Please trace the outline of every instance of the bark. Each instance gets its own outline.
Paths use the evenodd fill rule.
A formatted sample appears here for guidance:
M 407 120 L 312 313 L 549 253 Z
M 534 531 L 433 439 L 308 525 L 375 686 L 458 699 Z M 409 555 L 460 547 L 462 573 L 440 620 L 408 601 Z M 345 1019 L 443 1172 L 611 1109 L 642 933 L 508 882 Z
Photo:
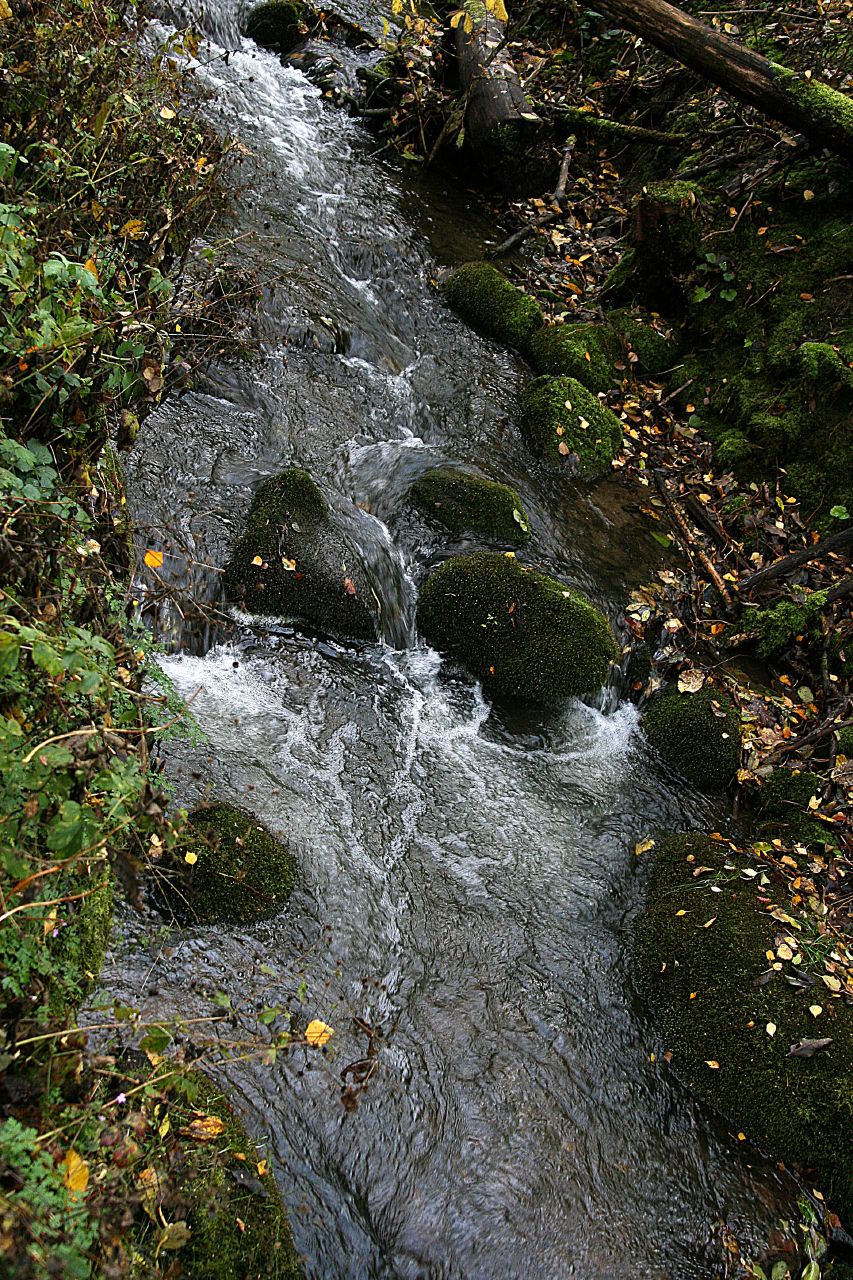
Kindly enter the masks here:
M 595 7 L 615 23 L 639 35 L 742 101 L 759 109 L 777 121 L 802 134 L 821 147 L 827 147 L 847 159 L 853 158 L 853 99 L 818 82 L 806 79 L 740 44 L 687 14 L 666 0 L 598 0 Z
M 523 189 L 542 166 L 545 123 L 534 110 L 526 96 L 503 43 L 506 34 L 505 25 L 487 10 L 480 0 L 464 0 L 463 8 L 474 27 L 466 32 L 464 22 L 459 22 L 454 31 L 460 82 L 466 101 L 464 123 L 466 144 L 494 186 L 509 192 Z

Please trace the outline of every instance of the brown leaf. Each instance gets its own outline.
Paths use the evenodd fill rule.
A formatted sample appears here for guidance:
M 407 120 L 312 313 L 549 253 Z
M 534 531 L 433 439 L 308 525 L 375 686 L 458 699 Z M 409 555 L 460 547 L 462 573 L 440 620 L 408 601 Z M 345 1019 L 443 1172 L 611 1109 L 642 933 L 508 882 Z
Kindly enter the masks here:
M 344 577 L 344 587 L 347 594 L 351 596 L 356 596 L 356 585 L 350 577 Z
M 181 1133 L 199 1142 L 206 1142 L 213 1141 L 225 1131 L 226 1127 L 225 1123 L 217 1116 L 196 1117 L 189 1125 L 182 1129 Z

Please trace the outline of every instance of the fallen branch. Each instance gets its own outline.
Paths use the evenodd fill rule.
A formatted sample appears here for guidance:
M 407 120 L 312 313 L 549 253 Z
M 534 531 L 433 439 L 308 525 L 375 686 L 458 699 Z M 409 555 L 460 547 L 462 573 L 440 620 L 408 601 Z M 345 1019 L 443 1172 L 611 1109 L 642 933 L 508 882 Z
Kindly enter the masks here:
M 801 565 L 811 562 L 830 552 L 853 542 L 853 524 L 810 547 L 788 555 L 757 571 L 740 584 L 740 594 L 750 594 L 758 585 L 787 574 Z
M 565 189 L 567 184 L 569 167 L 576 139 L 570 138 L 567 143 L 564 150 L 558 182 L 553 193 L 548 197 L 552 207 L 548 212 L 528 222 L 493 249 L 485 255 L 490 258 L 505 256 L 531 235 L 538 229 L 555 221 L 564 215 Z
M 669 490 L 661 472 L 655 472 L 655 484 L 664 501 L 680 535 L 680 541 L 689 555 L 697 557 L 704 568 L 727 610 L 732 610 L 733 606 L 732 596 L 721 576 L 704 550 L 698 543 L 689 526 L 685 513 Z

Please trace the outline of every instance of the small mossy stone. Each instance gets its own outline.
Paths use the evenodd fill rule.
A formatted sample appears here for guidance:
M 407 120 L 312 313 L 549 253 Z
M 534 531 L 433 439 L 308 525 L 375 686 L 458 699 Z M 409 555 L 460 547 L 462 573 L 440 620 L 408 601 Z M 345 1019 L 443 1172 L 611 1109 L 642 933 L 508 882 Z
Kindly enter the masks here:
M 174 855 L 174 892 L 169 892 L 169 904 L 178 918 L 202 923 L 247 923 L 271 917 L 285 905 L 295 881 L 296 864 L 288 850 L 249 812 L 228 804 L 217 804 L 196 809 L 190 816 Z
M 266 0 L 251 10 L 244 24 L 244 33 L 262 47 L 279 52 L 288 52 L 300 39 L 300 24 L 303 19 L 304 8 L 302 4 L 287 0 Z
M 463 265 L 452 272 L 444 285 L 444 295 L 448 305 L 480 333 L 521 351 L 526 351 L 532 335 L 543 325 L 543 317 L 537 302 L 519 289 L 491 264 L 480 262 L 472 262 Z
M 822 779 L 813 772 L 776 767 L 760 792 L 762 817 L 780 824 L 780 834 L 788 841 L 794 840 L 805 844 L 824 843 L 828 837 L 828 831 L 818 822 L 812 818 L 809 803 L 813 797 L 821 797 L 824 787 Z
M 833 998 L 819 980 L 815 988 L 791 987 L 782 971 L 760 985 L 755 980 L 769 968 L 765 952 L 777 946 L 778 925 L 757 895 L 778 902 L 787 900 L 790 890 L 768 863 L 761 865 L 770 881 L 759 889 L 757 880 L 744 878 L 729 846 L 697 834 L 670 837 L 658 842 L 644 911 L 638 922 L 635 947 L 635 974 L 641 994 L 652 1011 L 676 1073 L 775 1158 L 811 1168 L 807 1185 L 820 1187 L 828 1203 L 848 1223 L 853 1220 L 853 1097 L 849 1075 L 853 1052 L 853 1010 Z M 790 1056 L 790 1048 L 803 1039 L 830 1038 L 833 1043 L 811 1057 Z M 696 867 L 711 868 L 713 873 L 696 882 Z M 808 1009 L 815 1001 L 824 1008 L 817 1021 Z M 769 1023 L 777 1029 L 772 1037 L 765 1031 Z M 805 964 L 790 973 L 802 974 Z
M 475 674 L 490 695 L 547 706 L 600 688 L 618 651 L 607 619 L 585 598 L 562 583 L 519 564 L 514 556 L 483 552 L 449 559 L 429 576 L 421 591 L 416 617 L 422 637 Z
M 411 490 L 412 501 L 421 512 L 457 536 L 466 533 L 478 534 L 492 542 L 514 544 L 524 543 L 530 536 L 529 522 L 520 499 L 512 487 L 448 468 L 436 468 L 425 473 L 416 480 Z
M 636 371 L 655 376 L 664 372 L 674 365 L 677 359 L 678 345 L 671 330 L 663 332 L 646 316 L 640 316 L 627 310 L 610 312 L 606 317 L 608 327 L 614 336 L 618 349 L 617 357 L 629 364 Z
M 622 443 L 622 426 L 616 416 L 576 379 L 569 377 L 553 377 L 542 376 L 532 380 L 523 392 L 520 419 L 522 429 L 536 453 L 558 465 L 565 466 L 585 479 L 592 480 L 600 478 L 607 473 Z
M 332 518 L 321 491 L 307 472 L 294 467 L 263 482 L 256 492 L 244 531 L 222 576 L 226 597 L 250 613 L 273 615 L 301 621 L 328 634 L 343 638 L 374 639 L 379 631 L 378 607 L 369 581 L 352 546 Z
M 647 738 L 667 763 L 695 785 L 711 790 L 719 790 L 726 787 L 738 769 L 741 748 L 738 713 L 727 695 L 718 689 L 706 686 L 694 694 L 681 693 L 673 686 L 651 700 L 643 714 L 643 723 Z
M 606 327 L 592 324 L 569 324 L 545 325 L 534 334 L 530 341 L 529 352 L 532 365 L 542 374 L 565 375 L 576 379 L 592 392 L 606 391 L 613 387 L 616 378 L 614 363 L 621 353 L 619 341 Z
M 302 1272 L 292 1239 L 286 1216 L 272 1172 L 267 1172 L 262 1180 L 257 1177 L 255 1147 L 224 1096 L 207 1077 L 198 1072 L 193 1073 L 199 1092 L 194 1105 L 207 1117 L 217 1117 L 226 1127 L 215 1143 L 194 1143 L 188 1157 L 184 1190 L 189 1202 L 187 1221 L 190 1238 L 180 1252 L 181 1275 L 189 1280 L 301 1280 Z M 248 1158 L 238 1162 L 234 1153 Z

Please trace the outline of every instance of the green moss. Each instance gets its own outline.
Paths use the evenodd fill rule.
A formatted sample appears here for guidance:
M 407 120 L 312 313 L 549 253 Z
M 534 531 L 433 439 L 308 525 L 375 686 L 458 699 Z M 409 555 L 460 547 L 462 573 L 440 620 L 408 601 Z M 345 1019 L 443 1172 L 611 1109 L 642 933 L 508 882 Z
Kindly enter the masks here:
M 853 137 L 853 101 L 848 96 L 833 89 L 817 80 L 806 80 L 785 67 L 775 63 L 777 87 L 781 87 L 798 107 L 805 111 L 817 130 L 822 126 L 837 139 L 843 139 L 849 146 Z
M 849 759 L 853 759 L 853 726 L 847 726 L 838 730 L 836 735 L 838 752 L 844 755 Z
M 798 354 L 799 364 L 803 376 L 813 389 L 830 392 L 839 387 L 853 387 L 853 371 L 843 359 L 834 346 L 823 342 L 809 342 L 801 344 Z
M 532 364 L 540 373 L 571 376 L 593 392 L 608 391 L 615 383 L 614 362 L 621 353 L 615 336 L 606 327 L 592 324 L 558 324 L 544 326 L 535 333 L 530 341 L 529 352 Z
M 411 488 L 411 496 L 414 503 L 423 513 L 457 536 L 467 532 L 481 535 L 488 540 L 499 543 L 520 544 L 529 538 L 530 526 L 520 498 L 511 487 L 448 468 L 437 468 L 422 474 Z
M 795 841 L 806 844 L 825 842 L 827 837 L 826 829 L 811 817 L 809 802 L 813 796 L 821 797 L 825 785 L 819 776 L 811 772 L 777 767 L 762 789 L 760 795 L 763 816 L 781 826 L 780 834 L 789 841 Z
M 261 46 L 279 52 L 288 52 L 300 39 L 300 27 L 304 14 L 304 6 L 291 0 L 266 0 L 251 10 L 245 22 L 244 29 L 245 34 Z
M 622 427 L 615 415 L 578 381 L 569 377 L 538 377 L 528 384 L 523 394 L 521 409 L 521 426 L 536 453 L 561 466 L 573 461 L 574 467 L 585 479 L 596 479 L 607 473 L 622 443 Z
M 815 993 L 790 987 L 781 972 L 764 985 L 754 985 L 758 975 L 768 969 L 765 951 L 776 946 L 781 927 L 766 912 L 753 882 L 742 878 L 730 849 L 699 835 L 668 837 L 658 848 L 636 941 L 636 979 L 658 1022 L 675 1071 L 758 1144 L 765 1144 L 777 1158 L 811 1167 L 810 1185 L 820 1185 L 830 1205 L 849 1221 L 853 1210 L 853 1095 L 848 1072 L 853 1056 L 852 1012 L 839 1000 L 821 998 L 825 1014 L 816 1022 L 808 1010 Z M 789 1048 L 803 1038 L 831 1037 L 831 1045 L 811 1058 L 789 1057 Z M 769 884 L 761 886 L 762 897 L 786 901 L 785 889 L 768 865 Z M 697 880 L 693 873 L 700 866 L 716 869 Z M 770 1022 L 777 1028 L 773 1037 L 764 1030 Z M 711 893 L 711 882 L 722 892 Z
M 658 375 L 671 367 L 677 359 L 677 345 L 671 329 L 662 333 L 651 320 L 626 310 L 620 310 L 608 313 L 607 322 L 617 339 L 621 348 L 619 355 L 637 371 Z
M 228 803 L 199 808 L 191 814 L 175 855 L 173 876 L 168 893 L 170 906 L 178 918 L 204 924 L 221 922 L 246 923 L 270 917 L 281 909 L 290 895 L 296 876 L 295 860 L 288 851 L 252 814 Z
M 773 606 L 756 610 L 748 616 L 749 631 L 756 633 L 758 654 L 764 658 L 769 658 L 787 649 L 801 637 L 806 641 L 820 635 L 820 616 L 826 604 L 826 592 L 815 592 L 802 600 L 785 599 Z
M 634 296 L 641 287 L 641 282 L 638 277 L 637 269 L 638 265 L 638 256 L 635 248 L 630 246 L 623 251 L 619 260 L 606 276 L 602 288 L 601 293 L 615 299 Z
M 68 904 L 56 917 L 57 937 L 52 947 L 51 964 L 52 969 L 49 998 L 51 1012 L 58 1017 L 65 1016 L 95 985 L 104 961 L 112 925 L 114 906 L 114 876 L 108 865 L 97 862 L 74 878 L 65 888 L 68 895 L 83 894 L 87 895 Z
M 555 580 L 520 565 L 514 557 L 489 553 L 451 558 L 430 575 L 422 589 L 418 603 L 417 620 L 422 636 L 442 651 L 453 657 L 480 679 L 489 694 L 545 705 L 597 690 L 606 679 L 608 668 L 617 651 L 607 619 L 582 596 Z
M 738 713 L 724 691 L 706 686 L 694 694 L 681 693 L 673 686 L 654 698 L 645 709 L 642 722 L 648 739 L 667 763 L 696 785 L 713 790 L 722 789 L 731 781 L 738 767 L 740 758 L 740 738 Z
M 694 183 L 687 180 L 668 179 L 646 185 L 644 194 L 649 198 L 662 204 L 695 206 L 701 198 L 701 189 Z
M 714 450 L 714 457 L 719 469 L 725 471 L 736 471 L 754 458 L 755 448 L 749 441 L 744 433 L 736 429 L 732 429 L 721 433 L 715 441 Z
M 479 332 L 522 351 L 526 351 L 531 337 L 544 323 L 538 303 L 515 286 L 491 264 L 471 261 L 452 272 L 445 285 L 445 297 L 449 305 Z
M 191 1233 L 189 1243 L 180 1251 L 181 1274 L 191 1280 L 299 1280 L 302 1274 L 277 1186 L 270 1172 L 261 1180 L 257 1179 L 253 1145 L 223 1096 L 206 1077 L 196 1076 L 201 1082 L 201 1093 L 195 1104 L 207 1115 L 218 1116 L 226 1125 L 225 1133 L 216 1142 L 193 1154 L 184 1188 L 191 1202 L 187 1220 Z M 248 1156 L 245 1163 L 234 1161 L 234 1152 Z M 244 1224 L 242 1231 L 238 1219 Z
M 372 640 L 378 633 L 378 604 L 355 552 L 332 519 L 322 494 L 307 472 L 293 468 L 263 482 L 255 494 L 245 529 L 223 574 L 226 596 L 248 612 L 275 615 L 296 619 L 331 635 Z

